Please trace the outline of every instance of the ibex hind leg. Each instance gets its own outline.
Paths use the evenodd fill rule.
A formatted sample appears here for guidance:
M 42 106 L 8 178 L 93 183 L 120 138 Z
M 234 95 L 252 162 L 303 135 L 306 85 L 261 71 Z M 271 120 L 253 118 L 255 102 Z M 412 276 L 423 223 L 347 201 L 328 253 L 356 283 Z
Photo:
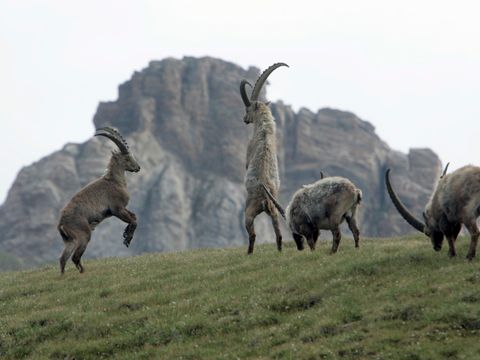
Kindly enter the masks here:
M 73 231 L 69 230 L 65 224 L 60 224 L 57 228 L 61 236 L 64 243 L 64 249 L 59 259 L 60 267 L 60 271 L 63 276 L 65 269 L 66 263 L 72 254 L 75 248 L 74 238 L 72 235 Z
M 467 223 L 465 223 L 465 225 L 470 234 L 471 240 L 469 250 L 467 254 L 467 259 L 471 261 L 476 255 L 476 251 L 478 239 L 480 235 L 480 232 L 476 223 L 475 219 Z
M 60 270 L 62 275 L 64 274 L 65 270 L 66 263 L 72 254 L 75 249 L 75 244 L 72 240 L 68 240 L 64 242 L 65 247 L 62 254 L 59 259 L 60 265 Z
M 282 236 L 279 223 L 279 219 L 278 212 L 275 210 L 271 212 L 269 210 L 269 215 L 271 218 L 273 228 L 276 236 L 276 240 L 277 246 L 278 251 L 282 251 Z
M 346 219 L 348 226 L 351 231 L 352 232 L 355 244 L 355 248 L 358 248 L 359 246 L 359 230 L 356 221 L 355 217 L 353 217 L 347 216 Z
M 249 238 L 249 245 L 248 249 L 247 254 L 251 254 L 253 253 L 256 236 L 254 228 L 254 221 L 256 217 L 264 210 L 262 204 L 258 204 L 254 202 L 248 203 L 247 201 L 247 206 L 245 212 L 245 225 Z
M 90 239 L 90 233 L 85 233 L 84 235 L 79 238 L 76 245 L 77 245 L 73 254 L 72 259 L 73 262 L 81 274 L 84 272 L 84 268 L 82 264 L 81 263 L 81 258 L 86 249 L 87 246 Z
M 332 233 L 333 237 L 332 244 L 331 254 L 333 254 L 337 252 L 340 243 L 341 237 L 341 233 L 339 228 L 338 227 L 334 229 L 333 228 Z

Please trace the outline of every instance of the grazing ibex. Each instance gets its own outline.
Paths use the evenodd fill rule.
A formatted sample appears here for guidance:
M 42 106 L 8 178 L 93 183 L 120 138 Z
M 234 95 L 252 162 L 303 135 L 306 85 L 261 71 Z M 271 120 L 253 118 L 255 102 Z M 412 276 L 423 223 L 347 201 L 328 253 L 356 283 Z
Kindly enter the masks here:
M 456 256 L 455 242 L 463 223 L 469 232 L 471 237 L 470 247 L 467 256 L 467 260 L 472 260 L 476 254 L 477 243 L 480 233 L 476 221 L 480 214 L 480 167 L 469 165 L 456 170 L 450 174 L 446 174 L 446 167 L 423 213 L 423 221 L 419 220 L 407 210 L 393 190 L 390 179 L 390 169 L 386 170 L 385 179 L 388 193 L 394 205 L 400 214 L 410 225 L 430 238 L 435 251 L 441 250 L 444 238 L 447 237 L 450 258 Z
M 128 224 L 123 234 L 124 244 L 128 247 L 133 237 L 134 232 L 137 226 L 136 216 L 126 208 L 129 200 L 129 195 L 124 171 L 135 172 L 140 171 L 140 166 L 129 150 L 128 145 L 119 132 L 109 126 L 97 130 L 94 136 L 104 136 L 113 141 L 118 147 L 120 152 L 114 151 L 104 175 L 100 178 L 87 185 L 76 194 L 72 198 L 61 211 L 58 229 L 64 242 L 65 247 L 60 259 L 60 270 L 63 275 L 66 263 L 73 253 L 72 260 L 81 274 L 84 270 L 80 260 L 90 240 L 91 233 L 100 222 L 109 217 L 114 216 Z
M 322 173 L 322 179 L 312 184 L 305 185 L 295 193 L 285 211 L 267 187 L 264 187 L 264 191 L 273 202 L 287 223 L 291 231 L 298 250 L 303 250 L 305 237 L 311 250 L 315 250 L 315 245 L 321 230 L 330 230 L 333 236 L 333 240 L 331 252 L 333 254 L 337 251 L 341 238 L 340 225 L 345 219 L 354 237 L 355 247 L 359 248 L 359 233 L 356 216 L 357 208 L 362 198 L 362 192 L 348 179 L 341 177 L 330 177 L 324 178 Z
M 240 93 L 246 109 L 244 120 L 246 124 L 254 123 L 254 132 L 247 149 L 245 184 L 247 192 L 247 196 L 245 212 L 245 226 L 249 236 L 249 241 L 248 254 L 253 253 L 255 240 L 256 236 L 254 228 L 254 220 L 256 216 L 265 211 L 271 218 L 276 237 L 277 247 L 280 252 L 282 248 L 282 237 L 279 225 L 277 209 L 268 199 L 263 191 L 261 183 L 265 184 L 272 194 L 277 195 L 280 184 L 276 150 L 276 137 L 275 132 L 276 126 L 271 112 L 267 103 L 258 100 L 260 92 L 268 77 L 274 70 L 281 66 L 288 66 L 287 64 L 281 63 L 276 63 L 264 71 L 257 80 L 251 94 L 250 98 L 247 96 L 246 89 L 247 84 L 251 86 L 246 80 L 242 80 L 240 87 Z

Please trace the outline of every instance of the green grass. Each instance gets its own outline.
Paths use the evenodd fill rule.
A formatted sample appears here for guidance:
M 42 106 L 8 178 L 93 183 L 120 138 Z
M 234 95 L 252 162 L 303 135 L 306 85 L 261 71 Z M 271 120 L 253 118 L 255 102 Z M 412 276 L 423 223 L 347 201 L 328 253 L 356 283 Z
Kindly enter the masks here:
M 448 259 L 446 249 L 436 254 L 425 237 L 383 240 L 364 240 L 357 252 L 351 239 L 344 239 L 337 255 L 328 255 L 330 244 L 321 241 L 315 252 L 299 252 L 289 242 L 280 255 L 273 245 L 257 246 L 253 256 L 246 256 L 246 246 L 236 249 L 195 251 L 87 261 L 85 274 L 79 274 L 69 262 L 65 276 L 60 276 L 56 265 L 33 270 L 0 274 L 0 359 L 93 359 L 104 358 L 127 359 L 271 359 L 480 359 L 480 258 L 470 263 L 465 260 L 468 239 L 458 239 L 460 258 Z

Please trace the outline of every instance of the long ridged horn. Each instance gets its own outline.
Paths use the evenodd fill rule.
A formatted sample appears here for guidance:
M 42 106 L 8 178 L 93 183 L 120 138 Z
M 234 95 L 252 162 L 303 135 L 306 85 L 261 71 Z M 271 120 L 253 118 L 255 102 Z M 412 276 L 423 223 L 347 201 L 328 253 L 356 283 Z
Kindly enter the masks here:
M 249 98 L 246 92 L 246 85 L 252 86 L 247 80 L 242 80 L 240 84 L 240 93 L 245 106 L 245 107 L 249 107 L 251 103 L 250 102 Z
M 385 174 L 385 179 L 387 190 L 392 201 L 394 205 L 402 217 L 413 227 L 420 232 L 424 233 L 425 226 L 423 222 L 420 221 L 416 218 L 407 210 L 394 191 L 391 185 L 390 176 L 390 169 L 388 169 Z
M 103 136 L 108 138 L 115 143 L 121 152 L 125 154 L 129 153 L 129 147 L 126 141 L 121 135 L 118 131 L 110 127 L 104 127 L 96 130 L 95 135 L 96 136 Z
M 441 180 L 446 174 L 449 166 L 449 161 L 446 165 L 442 174 L 440 177 Z
M 283 218 L 286 219 L 285 212 L 281 205 L 278 202 L 273 196 L 263 183 L 261 183 L 262 186 L 267 195 L 274 204 L 277 209 Z
M 255 84 L 251 97 L 250 96 L 251 101 L 255 101 L 258 100 L 258 97 L 262 88 L 268 77 L 273 71 L 279 67 L 284 66 L 289 67 L 287 64 L 283 63 L 275 63 L 268 68 L 260 75 Z

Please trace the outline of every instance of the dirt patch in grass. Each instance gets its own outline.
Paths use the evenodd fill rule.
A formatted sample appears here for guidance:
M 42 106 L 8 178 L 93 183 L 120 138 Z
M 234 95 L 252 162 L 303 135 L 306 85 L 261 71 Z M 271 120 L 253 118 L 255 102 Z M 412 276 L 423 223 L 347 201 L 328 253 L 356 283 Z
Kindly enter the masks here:
M 266 307 L 273 311 L 280 313 L 289 313 L 308 310 L 313 307 L 322 302 L 322 297 L 313 295 L 303 298 L 299 298 L 285 299 L 277 303 L 270 304 Z
M 385 314 L 381 318 L 381 320 L 390 320 L 413 321 L 417 321 L 423 318 L 423 311 L 420 307 L 413 305 L 409 305 L 399 309 L 395 309 L 389 308 L 387 309 Z
M 461 299 L 463 302 L 470 303 L 476 303 L 480 302 L 480 294 L 470 294 L 465 296 Z
M 338 355 L 342 358 L 346 358 L 351 359 L 363 357 L 365 354 L 365 352 L 363 348 L 361 347 L 353 347 L 355 348 L 343 349 L 342 349 L 338 351 Z
M 334 325 L 326 325 L 321 327 L 316 331 L 311 334 L 305 335 L 301 337 L 301 341 L 304 343 L 312 343 L 324 338 L 332 337 L 341 333 L 343 329 L 341 327 Z
M 480 329 L 480 319 L 475 317 L 469 317 L 462 314 L 452 314 L 439 319 L 448 324 L 452 329 L 463 330 L 467 333 L 471 333 L 472 335 L 477 334 Z
M 119 307 L 119 309 L 123 310 L 134 311 L 141 309 L 143 306 L 142 304 L 134 303 L 122 303 Z

